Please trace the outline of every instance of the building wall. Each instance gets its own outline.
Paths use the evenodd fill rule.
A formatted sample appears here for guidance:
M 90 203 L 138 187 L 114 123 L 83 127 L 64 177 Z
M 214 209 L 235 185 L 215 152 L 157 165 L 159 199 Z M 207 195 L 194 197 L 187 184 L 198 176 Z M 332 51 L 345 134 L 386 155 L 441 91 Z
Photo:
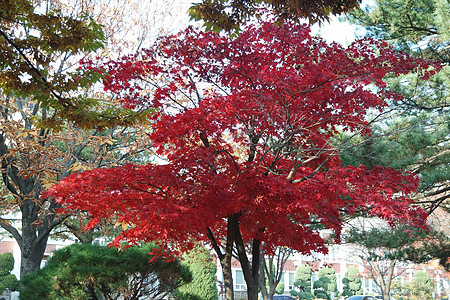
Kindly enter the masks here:
M 314 254 L 306 256 L 297 254 L 287 261 L 284 270 L 283 280 L 285 288 L 285 294 L 289 295 L 289 291 L 292 286 L 294 275 L 299 264 L 307 264 L 311 266 L 313 273 L 312 282 L 317 279 L 317 273 L 320 268 L 324 266 L 332 267 L 336 273 L 338 289 L 341 293 L 343 290 L 342 278 L 343 280 L 346 270 L 351 266 L 357 267 L 363 276 L 362 284 L 364 294 L 380 295 L 381 293 L 375 283 L 365 273 L 364 267 L 361 262 L 359 257 L 355 254 L 355 249 L 347 245 L 338 245 L 329 248 L 329 254 L 312 253 Z M 450 273 L 443 270 L 437 264 L 417 265 L 400 263 L 396 268 L 396 280 L 410 281 L 413 277 L 415 270 L 423 270 L 429 272 L 431 276 L 438 284 L 436 292 L 436 299 L 442 298 L 446 298 L 448 293 L 450 293 Z M 246 299 L 246 287 L 241 268 L 237 261 L 233 259 L 232 270 L 236 299 Z M 220 294 L 221 281 L 223 282 L 222 272 L 218 261 L 218 273 L 217 275 L 219 291 Z

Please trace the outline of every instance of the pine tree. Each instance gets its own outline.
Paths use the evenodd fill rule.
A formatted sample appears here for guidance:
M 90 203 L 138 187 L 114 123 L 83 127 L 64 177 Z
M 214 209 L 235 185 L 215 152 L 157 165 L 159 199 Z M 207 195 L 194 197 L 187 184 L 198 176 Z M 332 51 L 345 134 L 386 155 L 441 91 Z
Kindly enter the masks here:
M 184 264 L 188 266 L 192 273 L 193 280 L 189 283 L 178 288 L 175 293 L 175 298 L 181 300 L 218 300 L 218 293 L 215 275 L 217 270 L 215 265 L 208 250 L 202 246 L 198 246 L 184 256 Z
M 12 254 L 10 253 L 5 253 L 0 255 L 0 295 L 7 288 L 14 291 L 18 288 L 19 283 L 15 275 L 11 274 L 12 269 L 13 271 L 14 265 L 14 258 Z
M 360 276 L 359 271 L 356 267 L 352 266 L 350 266 L 346 271 L 345 276 L 342 281 L 344 285 L 342 295 L 346 297 L 348 297 L 354 295 L 360 295 L 363 293 L 362 286 L 362 277 Z
M 450 162 L 450 93 L 450 53 L 449 49 L 450 37 L 448 0 L 375 0 L 363 10 L 353 10 L 349 20 L 364 27 L 368 36 L 388 41 L 394 47 L 417 57 L 439 60 L 443 63 L 443 69 L 426 82 L 417 80 L 418 72 L 387 80 L 390 86 L 404 96 L 401 100 L 390 100 L 390 111 L 384 111 L 384 116 L 376 122 L 370 139 L 359 141 L 361 147 L 352 149 L 342 156 L 343 163 L 355 165 L 363 164 L 369 166 L 380 165 L 393 167 L 397 169 L 405 169 L 419 175 L 421 180 L 415 202 L 425 208 L 430 215 L 437 207 L 450 212 L 450 170 L 448 166 Z M 448 235 L 444 234 L 439 241 L 423 245 L 425 255 L 418 255 L 419 260 L 437 258 L 444 267 L 449 269 L 450 243 Z
M 305 264 L 298 266 L 295 275 L 294 280 L 294 284 L 295 290 L 291 290 L 290 292 L 293 296 L 297 297 L 301 300 L 306 299 L 306 300 L 310 300 L 314 298 L 313 294 L 311 292 L 311 286 L 312 270 L 310 266 Z
M 340 295 L 337 289 L 337 281 L 334 269 L 329 267 L 324 267 L 320 268 L 318 273 L 319 279 L 313 283 L 314 295 L 318 298 L 331 300 L 334 299 L 339 299 Z
M 353 160 L 348 157 L 343 161 L 352 164 L 387 165 L 408 170 L 420 174 L 422 180 L 419 188 L 418 201 L 431 212 L 438 207 L 450 210 L 449 197 L 450 171 L 448 167 L 450 160 L 450 126 L 449 94 L 450 88 L 450 53 L 449 49 L 450 33 L 448 0 L 377 0 L 362 10 L 353 10 L 349 20 L 365 28 L 368 36 L 388 41 L 393 47 L 418 57 L 440 60 L 444 65 L 443 69 L 427 82 L 417 82 L 417 73 L 403 76 L 390 80 L 389 84 L 397 91 L 404 95 L 403 100 L 390 100 L 392 113 L 395 117 L 383 117 L 377 126 L 370 141 L 363 142 L 358 154 L 352 152 Z

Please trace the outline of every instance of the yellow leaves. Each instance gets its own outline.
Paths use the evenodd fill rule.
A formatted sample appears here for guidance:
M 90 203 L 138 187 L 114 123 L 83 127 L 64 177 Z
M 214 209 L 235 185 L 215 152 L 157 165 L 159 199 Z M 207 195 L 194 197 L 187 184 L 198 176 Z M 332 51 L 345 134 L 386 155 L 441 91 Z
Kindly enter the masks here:
M 58 183 L 58 181 L 54 180 L 42 179 L 41 182 L 42 187 L 46 190 L 52 187 L 53 185 Z
M 16 139 L 27 138 L 33 138 L 39 137 L 39 133 L 35 130 L 29 130 L 23 129 L 17 133 L 16 138 Z
M 71 173 L 88 170 L 93 169 L 85 164 L 79 163 L 75 163 L 69 168 L 69 172 Z
M 122 221 L 117 222 L 114 226 L 115 227 L 120 227 L 123 229 L 121 230 L 126 230 L 130 227 L 130 223 L 128 222 Z

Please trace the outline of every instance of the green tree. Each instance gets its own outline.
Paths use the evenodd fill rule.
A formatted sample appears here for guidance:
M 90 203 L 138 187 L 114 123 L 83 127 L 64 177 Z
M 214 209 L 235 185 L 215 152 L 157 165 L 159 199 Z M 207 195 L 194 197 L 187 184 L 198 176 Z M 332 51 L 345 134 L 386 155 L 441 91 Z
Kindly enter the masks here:
M 12 254 L 10 253 L 5 253 L 0 255 L 0 295 L 7 288 L 13 291 L 17 289 L 19 283 L 15 275 L 11 274 L 10 274 L 14 267 L 14 258 Z
M 421 245 L 430 243 L 432 234 L 423 230 L 410 228 L 404 225 L 399 225 L 391 227 L 386 226 L 378 222 L 376 225 L 357 228 L 355 227 L 348 231 L 344 239 L 348 242 L 360 246 L 359 254 L 368 272 L 369 276 L 381 290 L 384 300 L 389 300 L 389 295 L 392 283 L 395 275 L 394 270 L 398 262 L 411 260 L 415 261 L 418 256 L 423 256 Z M 429 261 L 433 256 L 428 256 Z M 437 238 L 441 238 L 439 233 Z
M 435 289 L 435 285 L 430 276 L 427 272 L 419 270 L 415 272 L 412 281 L 408 283 L 409 294 L 416 296 L 414 298 L 422 300 L 429 300 L 433 299 L 432 294 Z
M 405 298 L 413 300 L 433 300 L 433 292 L 436 287 L 431 277 L 427 272 L 419 270 L 415 271 L 413 279 L 409 282 L 405 282 L 395 281 L 392 286 L 392 290 L 395 294 L 395 296 L 405 297 Z
M 337 281 L 334 269 L 326 266 L 319 269 L 318 276 L 318 280 L 313 283 L 314 295 L 318 298 L 331 300 L 329 299 L 339 299 L 340 295 L 337 289 Z
M 212 259 L 209 251 L 204 246 L 197 246 L 183 257 L 183 264 L 187 266 L 192 273 L 192 281 L 189 283 L 178 288 L 174 293 L 175 299 L 184 300 L 218 300 L 218 292 L 215 275 L 217 270 L 216 265 Z
M 376 0 L 362 10 L 353 10 L 350 16 L 351 21 L 364 27 L 368 36 L 385 40 L 398 49 L 422 58 L 430 58 L 441 61 L 445 64 L 444 68 L 427 82 L 417 80 L 417 73 L 389 80 L 393 89 L 403 95 L 403 99 L 389 99 L 391 114 L 385 111 L 383 118 L 379 118 L 373 137 L 368 141 L 363 142 L 358 153 L 353 153 L 353 159 L 344 159 L 348 163 L 359 163 L 387 165 L 408 170 L 420 174 L 422 180 L 419 188 L 418 201 L 431 212 L 438 207 L 449 210 L 450 172 L 448 166 L 450 162 L 450 126 L 450 104 L 449 100 L 450 82 L 450 53 L 449 49 L 450 37 L 449 23 L 450 13 L 447 0 Z
M 415 200 L 430 214 L 439 207 L 450 212 L 450 144 L 450 92 L 450 36 L 449 23 L 450 13 L 448 0 L 375 0 L 362 9 L 352 11 L 349 17 L 350 21 L 365 28 L 367 36 L 385 40 L 397 49 L 421 58 L 429 58 L 442 61 L 445 67 L 426 82 L 417 80 L 417 73 L 390 79 L 389 83 L 393 90 L 403 95 L 403 99 L 387 99 L 390 103 L 390 110 L 374 118 L 372 138 L 366 140 L 358 139 L 359 146 L 351 149 L 342 155 L 342 163 L 355 165 L 364 164 L 368 166 L 379 165 L 388 166 L 413 172 L 420 176 L 421 180 Z M 429 259 L 431 255 L 440 260 L 441 264 L 449 269 L 450 245 L 448 238 L 432 244 L 423 244 L 423 258 Z
M 311 287 L 312 269 L 309 265 L 303 264 L 297 267 L 294 279 L 294 285 L 295 289 L 290 291 L 291 294 L 301 300 L 305 299 L 310 300 L 314 298 L 313 294 L 311 292 Z
M 94 100 L 89 85 L 99 78 L 87 72 L 81 73 L 76 68 L 79 59 L 102 47 L 105 41 L 100 25 L 94 21 L 85 8 L 94 1 L 74 1 L 70 8 L 62 9 L 60 1 L 0 1 L 0 49 L 2 56 L 0 67 L 0 116 L 2 124 L 0 131 L 0 169 L 2 174 L 0 182 L 0 227 L 13 236 L 21 250 L 21 276 L 39 268 L 50 235 L 63 223 L 67 225 L 66 229 L 76 229 L 77 223 L 70 221 L 67 215 L 56 214 L 59 205 L 55 199 L 40 198 L 42 191 L 69 174 L 96 167 L 112 166 L 132 157 L 131 152 L 145 151 L 139 138 L 142 128 L 125 130 L 114 126 L 130 124 L 113 121 L 116 108 L 108 99 Z M 16 223 L 1 216 L 11 212 L 20 214 Z M 96 127 L 104 129 L 81 130 L 72 123 L 76 123 L 81 127 Z M 59 128 L 60 132 L 44 129 L 39 125 Z M 123 146 L 132 144 L 130 153 Z M 99 116 L 97 110 L 108 115 Z M 57 237 L 63 237 L 60 230 Z
M 164 258 L 149 255 L 149 251 L 158 250 L 154 245 L 147 245 L 143 247 L 134 247 L 120 251 L 114 248 L 83 244 L 74 244 L 59 250 L 55 251 L 44 268 L 28 275 L 23 278 L 22 283 L 21 298 L 35 300 L 56 299 L 118 299 L 122 297 L 127 300 L 138 299 L 144 296 L 154 297 L 172 292 L 176 288 L 192 279 L 191 274 L 187 268 L 181 266 L 179 261 L 169 262 Z
M 362 285 L 362 277 L 360 276 L 358 268 L 354 267 L 355 266 L 351 266 L 345 271 L 345 276 L 342 280 L 343 284 L 344 284 L 342 296 L 347 297 L 354 295 L 359 295 L 363 294 Z
M 275 295 L 276 294 L 280 295 L 284 293 L 285 287 L 284 282 L 279 282 L 275 289 L 274 293 L 275 291 Z

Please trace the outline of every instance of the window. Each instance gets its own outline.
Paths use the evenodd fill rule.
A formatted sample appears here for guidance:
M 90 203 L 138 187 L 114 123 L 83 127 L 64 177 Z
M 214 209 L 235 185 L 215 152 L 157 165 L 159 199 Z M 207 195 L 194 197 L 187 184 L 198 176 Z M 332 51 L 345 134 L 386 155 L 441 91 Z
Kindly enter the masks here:
M 289 282 L 288 289 L 289 291 L 294 289 L 294 279 L 295 273 L 288 273 L 289 277 Z
M 235 277 L 235 290 L 238 291 L 244 291 L 246 290 L 246 286 L 242 270 L 236 270 Z

